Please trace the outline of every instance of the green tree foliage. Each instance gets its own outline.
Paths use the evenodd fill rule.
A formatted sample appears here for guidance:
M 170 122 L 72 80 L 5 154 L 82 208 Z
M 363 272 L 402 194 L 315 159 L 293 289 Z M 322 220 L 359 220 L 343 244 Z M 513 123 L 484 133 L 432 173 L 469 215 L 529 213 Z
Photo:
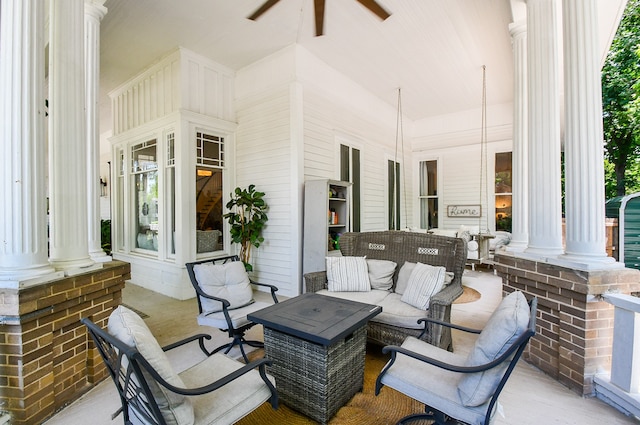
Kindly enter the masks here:
M 639 98 L 640 86 L 640 0 L 629 0 L 624 15 L 606 59 L 602 74 L 603 115 L 605 146 L 605 176 L 615 182 L 615 186 L 608 180 L 606 186 L 606 197 L 621 196 L 638 188 L 638 169 L 637 158 L 640 154 L 640 102 Z

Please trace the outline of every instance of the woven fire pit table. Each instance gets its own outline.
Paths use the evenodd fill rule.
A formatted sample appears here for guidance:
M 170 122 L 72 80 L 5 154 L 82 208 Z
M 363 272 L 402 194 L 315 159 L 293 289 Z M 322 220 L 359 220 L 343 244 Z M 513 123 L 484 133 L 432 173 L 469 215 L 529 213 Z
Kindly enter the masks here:
M 382 311 L 382 307 L 311 293 L 306 293 L 247 315 L 248 319 L 263 325 L 265 356 L 274 362 L 269 371 L 276 379 L 276 386 L 280 399 L 290 407 L 324 424 L 363 387 L 367 321 Z

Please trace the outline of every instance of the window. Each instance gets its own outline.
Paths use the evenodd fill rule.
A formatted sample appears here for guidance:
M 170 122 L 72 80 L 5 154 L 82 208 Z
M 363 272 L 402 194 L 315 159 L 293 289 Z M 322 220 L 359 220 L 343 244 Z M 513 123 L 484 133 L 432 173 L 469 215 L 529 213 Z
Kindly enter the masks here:
M 199 131 L 196 134 L 196 174 L 195 178 L 196 186 L 196 233 L 197 253 L 206 253 L 221 250 L 223 245 L 223 178 L 224 156 L 224 138 L 222 137 Z
M 155 139 L 134 145 L 131 150 L 131 169 L 134 199 L 136 248 L 152 251 L 158 251 L 158 184 L 157 141 Z
M 127 168 L 125 160 L 125 150 L 121 148 L 117 150 L 116 157 L 118 161 L 115 161 L 116 173 L 115 202 L 117 207 L 113 211 L 116 225 L 111 228 L 115 230 L 113 241 L 115 245 L 114 250 L 124 251 L 124 220 L 125 214 L 124 205 L 124 187 L 125 175 Z
M 165 197 L 167 208 L 167 220 L 169 224 L 169 230 L 170 236 L 168 241 L 169 253 L 175 255 L 175 241 L 176 227 L 175 214 L 176 210 L 175 201 L 175 186 L 176 182 L 175 161 L 175 133 L 171 132 L 167 134 L 166 139 L 167 144 L 166 147 L 167 152 L 166 171 L 166 180 Z
M 400 163 L 396 162 L 392 160 L 388 160 L 388 225 L 390 230 L 400 230 L 400 211 L 401 199 L 400 201 L 401 187 L 400 182 L 401 170 Z
M 425 229 L 438 228 L 438 208 L 437 185 L 437 160 L 431 160 L 429 161 L 421 161 L 419 165 L 419 186 L 420 191 L 419 195 L 420 211 L 420 228 Z
M 511 232 L 512 224 L 512 152 L 506 152 L 504 153 L 496 153 L 495 162 L 495 208 L 496 214 L 495 218 L 497 231 L 506 231 Z
M 346 145 L 340 144 L 340 181 L 352 182 L 351 191 L 351 215 L 352 219 L 351 226 L 351 231 L 358 232 L 361 230 L 361 210 L 360 206 L 361 194 L 360 154 L 360 150 Z

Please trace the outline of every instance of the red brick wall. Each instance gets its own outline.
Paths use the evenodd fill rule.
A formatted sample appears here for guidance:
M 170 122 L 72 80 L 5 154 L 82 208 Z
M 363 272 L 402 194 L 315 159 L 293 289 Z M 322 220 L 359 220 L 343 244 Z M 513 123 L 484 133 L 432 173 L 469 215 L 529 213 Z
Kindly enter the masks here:
M 56 410 L 79 397 L 94 384 L 108 376 L 98 352 L 89 342 L 89 338 L 85 328 L 79 321 L 82 317 L 88 317 L 101 326 L 106 326 L 106 321 L 113 308 L 120 304 L 125 280 L 130 278 L 130 267 L 128 263 L 116 261 L 106 264 L 99 270 L 64 278 L 44 284 L 22 289 L 0 289 L 0 385 L 3 389 L 0 393 L 0 410 L 9 410 L 12 424 L 37 424 L 51 416 Z
M 537 333 L 532 339 L 524 355 L 525 359 L 580 394 L 593 395 L 593 377 L 596 372 L 610 369 L 613 328 L 613 306 L 603 301 L 600 296 L 607 292 L 631 293 L 640 290 L 640 271 L 626 268 L 591 271 L 576 270 L 569 268 L 517 257 L 508 253 L 497 253 L 495 257 L 495 270 L 502 279 L 505 294 L 519 289 L 529 298 L 538 296 Z

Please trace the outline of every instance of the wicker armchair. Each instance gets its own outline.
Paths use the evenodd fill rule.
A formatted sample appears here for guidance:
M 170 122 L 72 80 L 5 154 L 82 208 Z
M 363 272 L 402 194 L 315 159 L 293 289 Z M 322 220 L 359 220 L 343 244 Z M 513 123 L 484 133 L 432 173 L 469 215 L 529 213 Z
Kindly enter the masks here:
M 431 298 L 429 308 L 425 313 L 426 318 L 450 323 L 451 311 L 451 303 L 463 293 L 461 278 L 464 271 L 467 255 L 465 241 L 462 239 L 429 234 L 398 231 L 382 231 L 378 232 L 345 233 L 340 238 L 340 250 L 344 256 L 365 256 L 369 259 L 393 260 L 397 265 L 393 279 L 395 288 L 399 270 L 405 261 L 428 264 L 435 266 L 442 266 L 455 275 L 452 282 Z M 425 329 L 410 329 L 379 322 L 375 318 L 368 324 L 368 340 L 381 345 L 401 345 L 407 336 L 413 336 L 443 349 L 452 350 L 451 332 L 449 328 L 430 322 L 425 323 Z M 304 274 L 306 292 L 316 292 L 327 287 L 326 271 Z

